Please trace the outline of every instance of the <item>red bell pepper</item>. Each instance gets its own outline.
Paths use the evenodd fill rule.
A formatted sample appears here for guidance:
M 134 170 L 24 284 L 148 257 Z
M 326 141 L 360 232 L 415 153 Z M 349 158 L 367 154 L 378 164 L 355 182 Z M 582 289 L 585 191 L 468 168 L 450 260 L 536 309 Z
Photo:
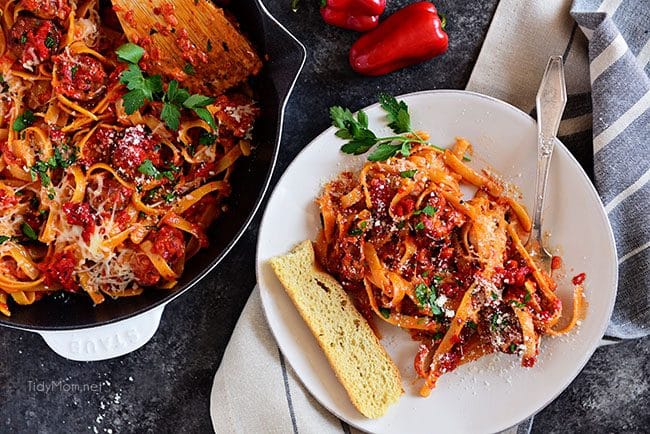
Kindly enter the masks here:
M 445 52 L 448 47 L 448 38 L 434 5 L 429 2 L 419 2 L 407 6 L 394 13 L 373 30 L 361 36 L 352 46 L 349 55 L 349 61 L 353 70 L 364 75 L 376 76 L 386 74 L 402 68 L 428 60 Z
M 339 27 L 352 30 L 363 32 L 370 30 L 376 27 L 379 21 L 379 17 L 384 11 L 386 4 L 386 0 L 322 0 L 320 11 L 321 15 L 326 23 Z

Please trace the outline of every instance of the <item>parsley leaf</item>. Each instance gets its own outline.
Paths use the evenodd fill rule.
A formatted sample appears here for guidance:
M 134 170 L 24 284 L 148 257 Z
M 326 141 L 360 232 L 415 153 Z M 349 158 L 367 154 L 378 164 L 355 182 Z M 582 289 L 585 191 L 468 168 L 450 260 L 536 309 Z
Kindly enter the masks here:
M 141 70 L 137 65 L 131 64 L 127 70 L 122 71 L 120 78 L 120 83 L 125 84 L 129 90 L 141 88 L 144 84 L 144 77 Z
M 163 101 L 171 103 L 180 105 L 184 103 L 190 96 L 189 92 L 183 88 L 179 88 L 179 84 L 176 80 L 172 80 L 168 85 L 167 91 L 163 97 Z
M 402 146 L 401 144 L 382 143 L 368 156 L 368 160 L 374 162 L 379 161 L 383 161 L 395 155 L 399 151 L 401 150 Z
M 137 168 L 139 172 L 152 177 L 157 180 L 161 179 L 163 175 L 153 164 L 151 160 L 147 159 Z
M 417 171 L 417 169 L 411 169 L 413 170 L 409 170 L 400 172 L 400 176 L 403 178 L 413 178 Z
M 414 215 L 424 214 L 428 216 L 432 216 L 436 213 L 438 209 L 437 208 L 430 205 L 426 205 L 423 209 L 413 212 L 413 216 Z
M 465 324 L 470 328 L 473 329 L 477 329 L 477 324 L 474 322 L 470 320 Z
M 204 107 L 214 102 L 214 98 L 208 97 L 201 95 L 197 94 L 193 94 L 184 100 L 183 106 L 190 109 L 196 109 L 194 108 Z
M 200 133 L 199 140 L 199 144 L 204 145 L 209 145 L 207 146 L 214 144 L 218 138 L 218 134 L 213 134 L 203 131 Z
M 381 106 L 387 113 L 387 117 L 389 122 L 388 126 L 397 134 L 411 132 L 410 117 L 408 110 L 408 107 L 404 101 L 399 101 L 394 97 L 385 93 L 380 93 L 378 97 Z
M 190 95 L 187 89 L 181 88 L 176 80 L 172 80 L 169 84 L 167 90 L 162 98 L 164 105 L 161 114 L 161 118 L 171 130 L 178 130 L 180 124 L 181 108 L 186 108 L 191 110 L 201 119 L 207 123 L 214 131 L 218 130 L 213 115 L 204 107 L 214 102 L 213 98 L 197 94 Z
M 13 130 L 19 132 L 31 125 L 32 125 L 36 118 L 34 114 L 31 110 L 26 110 L 17 117 L 14 121 L 12 126 Z
M 341 151 L 345 153 L 357 155 L 365 153 L 377 143 L 377 137 L 372 131 L 368 129 L 368 120 L 367 115 L 362 111 L 358 111 L 356 119 L 349 109 L 338 106 L 330 107 L 330 116 L 332 124 L 339 129 L 335 134 L 339 137 L 350 141 L 341 147 Z
M 153 101 L 158 94 L 162 92 L 162 78 L 158 75 L 148 77 L 144 77 L 143 73 L 137 64 L 130 64 L 128 69 L 122 72 L 120 76 L 120 82 L 125 85 L 131 91 L 123 96 L 124 108 L 126 113 L 130 115 L 144 105 L 145 100 Z
M 425 227 L 424 223 L 421 221 L 419 222 L 415 225 L 415 229 L 418 230 L 423 230 Z
M 170 129 L 175 131 L 179 129 L 181 113 L 177 105 L 170 103 L 164 103 L 161 113 L 161 118 Z
M 10 236 L 2 235 L 0 237 L 0 245 L 12 238 Z
M 379 310 L 382 316 L 387 319 L 389 318 L 391 313 L 389 308 L 380 307 Z
M 531 300 L 531 293 L 528 291 L 526 291 L 526 293 L 524 297 L 524 302 L 527 303 Z
M 200 108 L 196 108 L 192 109 L 197 116 L 208 124 L 213 130 L 217 130 L 217 126 L 215 122 L 214 118 L 208 109 L 199 107 Z
M 35 240 L 34 241 L 38 239 L 38 237 L 35 231 L 27 222 L 23 222 L 21 228 L 22 231 L 25 236 L 31 240 Z
M 145 97 L 144 92 L 140 89 L 134 89 L 129 92 L 123 96 L 123 103 L 124 109 L 127 115 L 132 114 L 145 104 Z
M 120 60 L 134 64 L 139 62 L 143 56 L 145 51 L 143 48 L 135 44 L 129 42 L 121 46 L 115 51 L 117 55 Z

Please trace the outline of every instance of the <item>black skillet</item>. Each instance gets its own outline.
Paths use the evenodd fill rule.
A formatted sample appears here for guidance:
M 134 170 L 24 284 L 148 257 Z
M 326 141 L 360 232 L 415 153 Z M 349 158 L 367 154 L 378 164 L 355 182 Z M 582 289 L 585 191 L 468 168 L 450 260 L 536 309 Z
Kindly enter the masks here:
M 263 70 L 252 83 L 264 114 L 255 126 L 255 149 L 251 157 L 238 160 L 232 181 L 232 194 L 228 203 L 229 211 L 216 222 L 209 231 L 210 246 L 189 260 L 178 284 L 173 290 L 147 290 L 140 296 L 109 300 L 95 307 L 87 296 L 50 296 L 30 306 L 12 306 L 12 317 L 0 316 L 0 325 L 32 331 L 40 332 L 50 345 L 46 335 L 70 335 L 58 332 L 95 328 L 118 322 L 135 317 L 155 310 L 161 313 L 164 305 L 191 288 L 216 266 L 235 244 L 251 221 L 268 187 L 279 149 L 285 103 L 300 72 L 306 56 L 304 47 L 271 16 L 259 0 L 235 0 L 229 8 L 237 17 L 244 32 L 252 39 L 260 54 L 266 58 Z M 85 359 L 89 360 L 103 358 L 99 353 L 93 357 L 70 357 L 78 360 Z M 107 357 L 118 355 L 115 351 L 107 351 Z M 128 331 L 121 339 L 129 339 Z

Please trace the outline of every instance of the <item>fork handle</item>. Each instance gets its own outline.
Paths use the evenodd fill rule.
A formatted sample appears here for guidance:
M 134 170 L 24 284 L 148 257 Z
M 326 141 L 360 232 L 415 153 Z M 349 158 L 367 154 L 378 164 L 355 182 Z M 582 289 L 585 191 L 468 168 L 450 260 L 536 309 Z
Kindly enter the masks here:
M 538 134 L 538 149 L 535 194 L 532 229 L 530 240 L 542 240 L 542 213 L 551 159 L 560 122 L 567 100 L 562 56 L 552 56 L 549 60 L 537 95 L 536 102 Z

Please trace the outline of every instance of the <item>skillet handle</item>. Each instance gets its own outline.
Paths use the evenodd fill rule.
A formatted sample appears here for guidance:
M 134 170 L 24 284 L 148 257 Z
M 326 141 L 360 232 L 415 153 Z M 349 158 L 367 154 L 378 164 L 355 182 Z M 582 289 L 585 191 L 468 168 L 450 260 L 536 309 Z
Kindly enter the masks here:
M 104 360 L 121 356 L 136 350 L 148 342 L 155 333 L 158 328 L 164 308 L 164 305 L 131 318 L 114 323 L 101 326 L 75 330 L 53 331 L 38 331 L 45 342 L 54 352 L 65 358 L 76 361 L 95 361 Z

